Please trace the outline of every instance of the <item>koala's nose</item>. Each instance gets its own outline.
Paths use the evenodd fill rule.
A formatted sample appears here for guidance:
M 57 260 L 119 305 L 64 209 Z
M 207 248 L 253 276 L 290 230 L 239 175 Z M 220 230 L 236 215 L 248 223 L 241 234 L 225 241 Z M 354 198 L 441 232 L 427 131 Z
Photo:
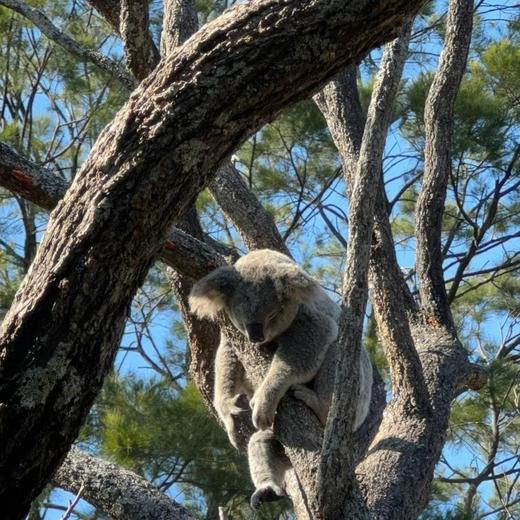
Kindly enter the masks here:
M 263 328 L 263 324 L 259 323 L 251 323 L 246 325 L 246 330 L 248 338 L 251 342 L 258 343 L 264 340 Z

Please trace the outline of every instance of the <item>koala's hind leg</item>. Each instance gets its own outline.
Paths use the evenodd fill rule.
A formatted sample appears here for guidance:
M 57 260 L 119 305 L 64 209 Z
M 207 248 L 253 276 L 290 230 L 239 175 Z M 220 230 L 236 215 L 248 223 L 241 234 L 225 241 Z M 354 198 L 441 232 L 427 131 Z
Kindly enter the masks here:
M 313 390 L 304 385 L 298 385 L 300 384 L 290 387 L 295 398 L 305 403 L 315 414 L 324 426 L 326 423 L 328 412 L 328 403 L 323 403 L 320 399 L 319 395 Z
M 283 488 L 284 484 L 285 473 L 291 466 L 289 460 L 285 454 L 281 445 L 274 436 L 272 430 L 262 430 L 254 433 L 251 438 L 248 445 L 248 458 L 251 476 L 255 487 L 255 491 L 251 497 L 251 508 L 258 509 L 264 501 L 266 502 L 278 500 L 286 496 Z

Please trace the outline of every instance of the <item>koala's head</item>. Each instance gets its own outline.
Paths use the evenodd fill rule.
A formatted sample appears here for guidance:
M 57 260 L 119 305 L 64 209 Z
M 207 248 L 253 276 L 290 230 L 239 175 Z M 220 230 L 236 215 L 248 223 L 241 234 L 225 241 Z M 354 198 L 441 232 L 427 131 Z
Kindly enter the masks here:
M 268 250 L 257 250 L 239 259 L 234 266 L 219 268 L 197 282 L 190 293 L 190 306 L 192 311 L 200 317 L 215 319 L 219 311 L 224 310 L 236 328 L 246 336 L 252 343 L 266 343 L 284 332 L 290 325 L 296 316 L 299 305 L 315 298 L 321 291 L 318 284 L 289 258 L 283 254 Z

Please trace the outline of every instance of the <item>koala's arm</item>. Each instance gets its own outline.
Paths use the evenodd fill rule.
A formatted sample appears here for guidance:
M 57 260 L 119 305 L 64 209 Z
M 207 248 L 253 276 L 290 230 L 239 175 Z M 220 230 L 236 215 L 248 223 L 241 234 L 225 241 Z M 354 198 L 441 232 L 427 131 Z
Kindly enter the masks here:
M 236 437 L 237 433 L 233 416 L 245 413 L 244 409 L 239 407 L 237 403 L 244 386 L 244 370 L 236 355 L 234 350 L 222 333 L 220 342 L 215 359 L 215 371 L 214 402 L 217 413 L 225 426 L 231 443 L 238 449 L 238 445 Z
M 251 403 L 253 411 L 253 424 L 259 429 L 268 429 L 273 423 L 276 410 L 280 401 L 291 386 L 311 381 L 319 370 L 325 358 L 328 348 L 337 337 L 337 323 L 330 317 L 317 311 L 312 307 L 303 305 L 300 309 L 295 319 L 291 325 L 282 335 L 277 338 L 278 347 L 274 355 L 265 379 L 255 393 Z

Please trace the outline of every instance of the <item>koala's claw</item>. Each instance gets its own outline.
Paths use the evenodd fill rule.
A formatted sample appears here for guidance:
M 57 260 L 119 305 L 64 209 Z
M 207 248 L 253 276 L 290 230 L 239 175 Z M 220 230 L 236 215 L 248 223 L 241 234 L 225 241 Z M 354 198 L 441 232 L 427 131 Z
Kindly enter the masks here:
M 234 416 L 243 415 L 241 414 L 249 413 L 250 410 L 247 398 L 244 394 L 237 394 L 232 398 L 227 398 L 225 408 L 225 413 Z
M 271 502 L 283 499 L 286 496 L 283 490 L 279 487 L 273 484 L 260 488 L 255 491 L 251 497 L 250 501 L 251 509 L 258 510 L 263 503 L 267 502 Z
M 256 429 L 261 430 L 265 430 L 269 428 L 273 425 L 274 421 L 275 415 L 276 410 L 272 408 L 268 402 L 261 399 L 257 399 L 253 405 L 252 422 Z

